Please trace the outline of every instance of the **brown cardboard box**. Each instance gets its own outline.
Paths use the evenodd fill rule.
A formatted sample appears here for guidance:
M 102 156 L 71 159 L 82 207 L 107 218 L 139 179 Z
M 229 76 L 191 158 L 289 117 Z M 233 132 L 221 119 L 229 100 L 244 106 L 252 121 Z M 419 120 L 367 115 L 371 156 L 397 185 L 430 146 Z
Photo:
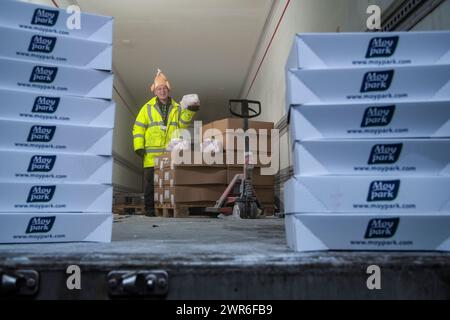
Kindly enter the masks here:
M 229 132 L 224 132 L 221 137 L 212 134 L 210 135 L 204 135 L 204 139 L 214 139 L 219 141 L 219 146 L 222 146 L 222 149 L 226 151 L 245 151 L 245 142 L 243 133 Z M 249 150 L 252 151 L 262 150 L 263 151 L 271 152 L 271 136 L 265 136 L 266 138 L 265 143 L 260 141 L 262 135 L 249 133 Z
M 227 170 L 226 168 L 210 166 L 204 166 L 200 167 L 196 166 L 189 167 L 185 166 L 181 166 L 183 167 L 166 168 L 162 176 L 162 184 L 165 186 L 194 185 L 211 184 L 220 184 L 222 185 L 227 183 Z
M 255 186 L 267 186 L 274 187 L 275 181 L 275 177 L 272 175 L 261 175 L 260 170 L 260 168 L 254 168 L 253 170 L 252 183 Z M 227 172 L 227 184 L 230 183 L 235 175 L 243 173 L 243 168 L 232 167 L 228 167 Z
M 203 130 L 205 127 L 208 128 L 212 125 L 213 128 L 218 129 L 223 132 L 227 129 L 238 129 L 243 128 L 243 119 L 235 118 L 227 118 L 219 120 L 207 124 L 203 126 Z M 266 122 L 249 120 L 249 127 L 258 131 L 261 129 L 265 129 L 268 130 L 268 134 L 270 134 L 270 130 L 274 128 L 274 122 Z
M 243 133 L 227 132 L 227 129 L 232 130 L 243 129 L 243 119 L 227 118 L 204 125 L 202 129 L 203 139 L 215 139 L 220 141 L 223 145 L 223 149 L 227 151 L 232 150 L 238 150 L 243 151 L 245 146 L 244 143 L 244 137 Z M 249 133 L 250 143 L 249 148 L 253 151 L 259 150 L 271 152 L 271 131 L 274 127 L 273 122 L 249 121 L 249 129 L 253 129 L 257 132 Z M 264 135 L 267 140 L 267 142 L 259 146 L 260 137 Z M 214 132 L 207 130 L 210 129 L 215 129 L 221 132 L 222 138 L 217 136 Z M 259 130 L 266 130 L 265 134 Z
M 158 168 L 155 167 L 154 174 L 154 186 L 160 185 L 159 184 L 159 180 L 163 175 L 163 171 Z
M 231 152 L 233 151 L 227 152 L 229 151 L 225 152 L 224 161 L 227 165 L 227 167 L 235 167 L 242 168 L 245 161 L 245 152 L 241 151 L 237 151 Z M 252 152 L 252 155 L 250 164 L 254 165 L 256 167 L 270 167 L 271 163 L 267 164 L 262 164 L 261 162 L 261 158 L 260 154 L 263 153 L 264 157 L 269 157 L 270 160 L 271 155 L 270 153 L 260 152 Z
M 215 163 L 208 163 L 204 160 L 204 156 L 201 152 L 197 152 L 191 151 L 190 154 L 190 163 L 179 163 L 181 164 L 172 163 L 171 153 L 169 152 L 159 156 L 155 157 L 155 170 L 157 169 L 162 170 L 166 168 L 185 167 L 195 167 L 193 166 L 200 167 L 209 166 L 220 167 L 225 168 L 225 162 L 223 162 L 224 154 L 219 155 L 219 158 L 223 160 Z M 199 163 L 196 163 L 199 158 Z M 180 157 L 182 157 L 182 153 L 181 155 Z
M 155 204 L 158 204 L 163 203 L 163 188 L 160 188 L 155 186 L 154 191 L 154 200 Z
M 245 161 L 245 152 L 241 151 L 229 151 L 227 152 L 221 152 L 218 154 L 203 153 L 197 152 L 191 152 L 190 163 L 172 164 L 170 152 L 155 158 L 155 170 L 161 170 L 166 168 L 187 167 L 203 167 L 207 166 L 211 167 L 224 168 L 227 166 L 235 166 L 239 167 L 243 165 Z M 262 165 L 260 155 L 261 153 L 270 158 L 271 154 L 263 152 L 253 152 L 252 162 L 251 163 L 258 167 L 269 167 L 271 163 Z M 194 162 L 200 160 L 198 164 Z
M 211 123 L 208 123 L 202 126 L 202 134 L 203 134 L 208 130 L 213 128 L 214 126 L 214 122 L 209 122 Z
M 203 185 L 201 186 L 176 186 L 172 187 L 168 186 L 164 187 L 163 192 L 163 198 L 164 202 L 173 204 L 180 203 L 208 202 L 212 204 L 217 201 L 225 189 L 225 185 Z

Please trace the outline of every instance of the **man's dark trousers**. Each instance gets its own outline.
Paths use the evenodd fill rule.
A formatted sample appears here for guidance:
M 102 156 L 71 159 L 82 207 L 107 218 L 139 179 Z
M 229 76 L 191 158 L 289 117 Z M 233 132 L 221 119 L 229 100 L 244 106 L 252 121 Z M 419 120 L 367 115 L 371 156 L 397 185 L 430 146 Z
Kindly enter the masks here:
M 154 168 L 152 167 L 147 167 L 149 168 L 144 168 L 144 194 L 145 214 L 148 215 L 154 215 L 155 211 L 154 206 Z

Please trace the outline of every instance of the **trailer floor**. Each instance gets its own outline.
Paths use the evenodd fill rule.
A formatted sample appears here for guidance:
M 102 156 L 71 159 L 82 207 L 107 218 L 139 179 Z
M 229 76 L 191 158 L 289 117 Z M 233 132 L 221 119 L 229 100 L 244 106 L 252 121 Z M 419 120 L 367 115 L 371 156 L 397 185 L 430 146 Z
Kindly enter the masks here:
M 169 292 L 166 298 L 171 299 L 414 299 L 450 299 L 450 254 L 443 253 L 405 252 L 329 252 L 297 253 L 290 250 L 286 245 L 284 230 L 284 219 L 272 218 L 253 220 L 228 220 L 200 217 L 185 219 L 150 218 L 143 216 L 115 216 L 112 243 L 105 244 L 93 243 L 35 244 L 0 245 L 0 268 L 10 269 L 25 268 L 39 271 L 41 277 L 39 294 L 35 298 L 48 299 L 101 299 L 108 298 L 106 275 L 111 270 L 166 270 L 169 274 Z M 68 290 L 66 286 L 66 268 L 74 264 L 80 266 L 82 273 L 82 290 Z M 381 269 L 381 290 L 371 290 L 367 289 L 367 268 L 371 265 L 378 265 Z

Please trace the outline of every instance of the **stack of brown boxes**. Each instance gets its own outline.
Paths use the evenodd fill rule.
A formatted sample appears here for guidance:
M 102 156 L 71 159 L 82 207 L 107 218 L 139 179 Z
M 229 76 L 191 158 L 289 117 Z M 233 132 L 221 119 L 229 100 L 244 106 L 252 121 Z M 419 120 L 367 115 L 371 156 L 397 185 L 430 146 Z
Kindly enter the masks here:
M 155 202 L 157 207 L 162 204 L 181 205 L 188 205 L 209 206 L 213 205 L 223 192 L 227 177 L 227 171 L 225 165 L 216 165 L 194 164 L 194 161 L 189 164 L 175 164 L 172 162 L 170 152 L 159 157 L 155 158 L 155 178 L 154 182 L 155 188 Z
M 255 167 L 253 171 L 252 182 L 257 196 L 259 200 L 264 206 L 266 215 L 273 215 L 275 198 L 274 185 L 274 175 L 261 175 L 261 167 L 271 166 L 265 159 L 271 157 L 271 130 L 275 128 L 273 122 L 249 121 L 249 148 L 252 153 L 252 163 Z M 244 145 L 245 142 L 243 132 L 243 119 L 228 118 L 209 123 L 203 126 L 202 130 L 204 139 L 213 139 L 218 141 L 223 147 L 225 161 L 227 169 L 227 184 L 231 181 L 236 174 L 243 173 L 243 166 L 245 158 Z
M 223 119 L 209 124 L 203 127 L 203 134 L 205 139 L 213 139 L 218 138 L 219 133 L 223 132 L 223 146 L 225 152 L 215 155 L 214 159 L 221 159 L 217 163 L 211 164 L 203 157 L 207 154 L 191 152 L 191 159 L 190 163 L 175 164 L 170 153 L 165 154 L 155 158 L 155 203 L 157 208 L 170 206 L 177 207 L 204 207 L 213 206 L 236 174 L 243 173 L 244 151 L 243 144 L 236 143 L 234 148 L 227 148 L 226 140 L 233 138 L 231 134 L 226 134 L 226 129 L 235 129 L 242 128 L 242 120 L 230 119 Z M 263 203 L 266 215 L 272 215 L 274 210 L 274 176 L 261 176 L 260 171 L 261 165 L 258 160 L 253 173 L 253 182 L 258 199 Z M 273 123 L 250 121 L 250 128 L 268 129 L 268 142 L 264 151 L 270 151 L 270 129 L 273 129 Z M 225 159 L 233 152 L 234 160 L 230 162 Z M 209 128 L 219 129 L 215 133 L 207 130 Z M 256 148 L 252 148 L 257 160 Z M 253 137 L 260 139 L 259 134 Z

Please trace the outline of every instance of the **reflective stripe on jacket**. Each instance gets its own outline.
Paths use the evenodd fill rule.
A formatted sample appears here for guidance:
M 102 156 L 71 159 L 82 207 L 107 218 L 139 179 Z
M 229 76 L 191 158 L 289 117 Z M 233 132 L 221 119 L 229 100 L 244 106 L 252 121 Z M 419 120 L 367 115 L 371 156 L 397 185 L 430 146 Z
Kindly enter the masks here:
M 142 149 L 145 151 L 144 161 L 143 162 L 144 168 L 149 167 L 154 167 L 154 157 L 163 153 L 166 149 L 172 138 L 176 137 L 178 128 L 183 129 L 187 128 L 190 124 L 196 112 L 186 109 L 182 109 L 172 98 L 169 111 L 167 124 L 164 123 L 162 113 L 157 103 L 157 97 L 154 97 L 143 106 L 136 118 L 133 128 L 133 137 L 134 151 Z

